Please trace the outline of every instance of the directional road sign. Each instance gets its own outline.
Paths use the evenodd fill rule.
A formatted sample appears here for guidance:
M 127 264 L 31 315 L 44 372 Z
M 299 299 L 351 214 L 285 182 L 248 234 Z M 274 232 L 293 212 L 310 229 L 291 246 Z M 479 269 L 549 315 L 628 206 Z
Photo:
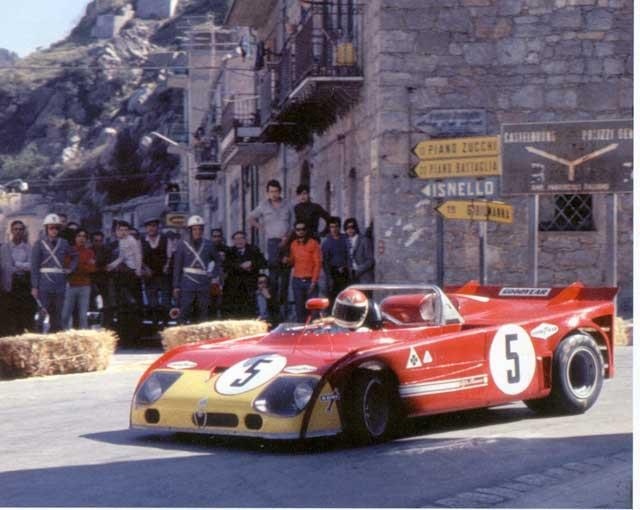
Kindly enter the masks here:
M 434 160 L 450 158 L 456 159 L 474 157 L 497 156 L 499 153 L 499 136 L 487 136 L 485 137 L 468 137 L 445 139 L 436 139 L 426 140 L 418 143 L 414 149 L 414 153 L 422 160 Z
M 423 179 L 440 179 L 447 178 L 497 176 L 501 174 L 499 158 L 499 136 L 484 136 L 482 137 L 467 137 L 447 139 L 434 139 L 422 141 L 414 148 L 414 152 L 421 160 L 414 168 L 416 176 Z
M 479 221 L 491 221 L 499 223 L 513 223 L 513 207 L 503 202 L 491 201 L 475 201 L 453 200 L 447 200 L 435 209 L 446 219 L 474 220 Z
M 417 164 L 414 169 L 417 176 L 424 179 L 437 179 L 457 177 L 471 177 L 494 176 L 500 175 L 500 168 L 498 155 L 494 156 L 477 158 L 451 159 L 429 160 L 424 160 Z
M 498 176 L 483 178 L 465 178 L 457 179 L 429 180 L 421 190 L 424 195 L 430 198 L 488 198 L 498 195 L 499 187 L 499 178 Z

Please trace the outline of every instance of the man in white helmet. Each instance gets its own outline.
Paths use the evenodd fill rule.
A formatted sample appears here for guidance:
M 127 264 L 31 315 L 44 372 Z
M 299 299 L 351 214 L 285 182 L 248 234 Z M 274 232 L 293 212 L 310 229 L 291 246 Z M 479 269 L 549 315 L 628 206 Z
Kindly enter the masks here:
M 62 330 L 62 313 L 67 283 L 67 274 L 76 270 L 78 259 L 76 253 L 72 251 L 67 241 L 59 237 L 61 222 L 57 214 L 48 214 L 43 221 L 45 232 L 44 238 L 35 243 L 32 249 L 31 260 L 31 281 L 32 295 L 48 313 L 50 318 L 50 332 L 56 332 Z M 65 267 L 65 259 L 71 262 Z
M 210 288 L 212 278 L 219 278 L 221 269 L 221 262 L 217 251 L 211 241 L 203 238 L 204 228 L 204 221 L 199 215 L 193 215 L 188 219 L 187 228 L 189 232 L 189 238 L 179 242 L 174 256 L 173 289 L 173 295 L 180 308 L 180 315 L 177 322 L 184 323 L 192 317 L 192 307 L 195 307 L 195 321 L 206 321 L 210 299 Z

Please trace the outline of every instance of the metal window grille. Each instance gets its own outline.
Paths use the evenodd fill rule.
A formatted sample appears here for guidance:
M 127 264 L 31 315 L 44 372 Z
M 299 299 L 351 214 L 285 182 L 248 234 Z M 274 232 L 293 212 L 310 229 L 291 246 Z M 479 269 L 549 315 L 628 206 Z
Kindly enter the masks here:
M 578 194 L 567 194 L 561 195 L 542 196 L 540 199 L 540 217 L 539 230 L 544 231 L 591 231 L 595 230 L 592 195 Z

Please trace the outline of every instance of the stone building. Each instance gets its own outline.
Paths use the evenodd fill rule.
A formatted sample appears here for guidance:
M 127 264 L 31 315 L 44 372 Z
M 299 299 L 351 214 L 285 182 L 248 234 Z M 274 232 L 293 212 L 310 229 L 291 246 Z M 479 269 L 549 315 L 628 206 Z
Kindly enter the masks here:
M 449 137 L 474 135 L 499 136 L 504 126 L 511 123 L 586 121 L 633 118 L 632 0 L 375 0 L 359 3 L 349 0 L 308 1 L 304 0 L 234 0 L 225 21 L 227 28 L 247 27 L 242 65 L 229 61 L 227 72 L 249 73 L 253 89 L 232 80 L 217 86 L 217 96 L 232 105 L 241 93 L 256 101 L 243 108 L 234 108 L 217 128 L 222 149 L 220 176 L 210 189 L 211 222 L 220 222 L 227 232 L 246 227 L 246 214 L 264 194 L 264 186 L 270 178 L 280 179 L 290 200 L 298 183 L 310 183 L 313 199 L 339 217 L 355 216 L 363 229 L 371 224 L 376 254 L 376 281 L 429 281 L 456 284 L 483 276 L 486 283 L 516 285 L 563 285 L 579 279 L 589 285 L 620 284 L 620 308 L 630 312 L 632 300 L 632 193 L 540 195 L 538 222 L 529 196 L 494 196 L 513 207 L 513 224 L 484 222 L 441 219 L 435 209 L 441 202 L 423 192 L 426 181 L 416 177 L 413 169 L 419 160 L 411 150 L 421 141 L 448 134 L 441 124 L 430 122 L 441 114 L 462 123 L 463 130 L 448 132 Z M 262 243 L 258 233 L 253 233 L 255 242 Z M 614 265 L 610 253 L 618 254 Z

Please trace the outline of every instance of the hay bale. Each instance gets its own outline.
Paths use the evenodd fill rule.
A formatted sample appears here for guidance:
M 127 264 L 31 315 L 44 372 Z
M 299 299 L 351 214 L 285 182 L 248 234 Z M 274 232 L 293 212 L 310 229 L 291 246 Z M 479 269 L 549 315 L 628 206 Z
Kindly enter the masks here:
M 29 333 L 17 336 L 0 338 L 0 378 L 15 378 L 84 372 L 102 370 L 106 369 L 118 343 L 116 337 L 111 331 L 84 330 L 69 330 L 53 334 L 41 334 Z
M 615 345 L 623 346 L 632 345 L 632 340 L 630 332 L 631 330 L 631 325 L 630 321 L 625 321 L 622 317 L 616 316 L 614 324 L 614 339 Z
M 190 325 L 167 328 L 162 331 L 162 344 L 165 351 L 181 345 L 222 337 L 229 338 L 235 338 L 260 334 L 265 334 L 268 330 L 267 322 L 255 320 L 225 320 L 223 321 L 213 321 Z

